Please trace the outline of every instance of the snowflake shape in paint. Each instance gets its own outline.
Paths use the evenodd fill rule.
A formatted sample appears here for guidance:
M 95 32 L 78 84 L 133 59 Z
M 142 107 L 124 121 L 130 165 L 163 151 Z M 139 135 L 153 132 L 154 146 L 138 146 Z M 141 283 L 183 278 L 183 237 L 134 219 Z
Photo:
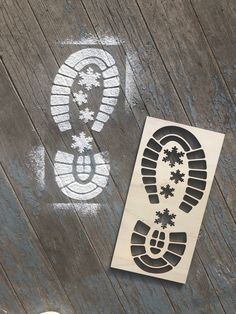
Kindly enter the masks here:
M 78 83 L 80 85 L 85 85 L 85 87 L 87 90 L 91 90 L 93 86 L 97 87 L 100 86 L 99 80 L 98 79 L 100 78 L 101 74 L 97 72 L 93 72 L 95 71 L 90 67 L 89 67 L 86 72 L 86 73 L 81 71 L 80 73 L 79 71 L 79 76 L 81 77 L 81 81 L 80 79 Z
M 180 172 L 180 170 L 176 170 L 176 172 L 171 172 L 171 175 L 170 180 L 174 181 L 175 183 L 176 184 L 180 182 L 183 182 L 184 181 L 183 176 L 184 178 L 185 174 Z
M 183 162 L 181 158 L 182 157 L 184 156 L 184 152 L 178 152 L 178 148 L 175 146 L 174 146 L 171 151 L 167 149 L 163 151 L 165 152 L 166 157 L 163 158 L 162 161 L 167 162 L 169 161 L 169 165 L 172 167 L 174 167 L 176 163 L 179 164 L 183 164 Z
M 71 147 L 75 149 L 77 148 L 80 153 L 82 153 L 86 150 L 90 150 L 92 147 L 91 143 L 93 139 L 92 137 L 86 137 L 86 134 L 83 132 L 82 132 L 78 135 L 80 136 L 73 135 L 72 138 L 74 142 L 75 143 L 72 143 Z
M 73 93 L 73 102 L 77 103 L 80 107 L 83 103 L 85 103 L 89 102 L 87 100 L 88 95 L 81 90 L 80 89 L 78 93 Z
M 94 113 L 94 112 L 89 110 L 89 108 L 85 108 L 85 110 L 81 110 L 80 112 L 79 119 L 86 123 L 89 121 L 95 120 L 94 119 L 93 117 Z
M 175 225 L 175 222 L 173 220 L 175 219 L 176 215 L 172 214 L 170 214 L 169 210 L 166 208 L 163 212 L 157 211 L 156 213 L 157 219 L 155 219 L 155 223 L 160 224 L 162 225 L 160 226 L 164 229 L 168 226 L 166 225 L 173 226 Z
M 175 189 L 170 187 L 170 186 L 168 183 L 166 186 L 162 186 L 161 189 L 160 195 L 161 194 L 162 196 L 163 194 L 166 199 L 170 196 L 170 197 L 174 196 L 173 192 Z

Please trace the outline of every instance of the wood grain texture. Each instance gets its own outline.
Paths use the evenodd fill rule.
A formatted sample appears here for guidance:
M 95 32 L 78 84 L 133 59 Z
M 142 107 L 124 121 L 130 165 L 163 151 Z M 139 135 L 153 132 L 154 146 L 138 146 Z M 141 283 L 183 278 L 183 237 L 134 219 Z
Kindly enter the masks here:
M 0 312 L 6 314 L 6 313 L 15 314 L 13 313 L 25 314 L 26 312 L 16 294 L 4 270 L 3 269 L 2 265 L 1 264 L 0 271 L 0 285 L 1 303 Z
M 28 313 L 39 313 L 37 307 L 39 302 L 44 310 L 50 304 L 61 313 L 192 313 L 234 313 L 235 305 L 235 162 L 235 112 L 233 100 L 235 84 L 234 75 L 228 76 L 233 66 L 235 34 L 231 31 L 235 14 L 234 1 L 210 1 L 164 1 L 88 0 L 84 1 L 70 0 L 23 0 L 19 1 L 5 0 L 0 3 L 0 53 L 5 69 L 1 64 L 1 163 L 7 177 L 3 177 L 18 216 L 11 215 L 12 222 L 24 221 L 23 239 L 27 238 L 27 234 L 33 234 L 34 258 L 39 260 L 45 271 L 39 276 L 42 283 L 41 289 L 45 292 L 45 286 L 52 286 L 53 295 L 48 292 L 38 298 L 37 286 L 28 274 L 26 282 L 18 283 L 12 271 L 11 263 L 3 267 L 10 282 L 2 285 L 6 296 L 1 304 L 3 309 L 8 304 L 9 284 L 13 289 Z M 219 164 L 187 282 L 184 287 L 175 284 L 113 270 L 109 267 L 132 170 L 144 121 L 147 115 L 227 133 Z M 109 150 L 112 170 L 107 190 L 95 200 L 102 206 L 97 216 L 85 216 L 73 209 L 69 210 L 53 210 L 50 203 L 66 201 L 54 187 L 53 177 L 48 183 L 49 189 L 45 192 L 37 183 L 28 162 L 28 153 L 37 146 L 44 148 L 48 169 L 52 172 L 52 161 L 57 150 L 69 148 L 69 135 L 61 135 L 50 114 L 50 91 L 53 80 L 60 66 L 71 53 L 79 49 L 80 45 L 65 45 L 66 40 L 76 41 L 92 35 L 100 41 L 104 36 L 119 37 L 120 45 L 111 51 L 119 64 L 121 73 L 125 72 L 125 55 L 135 79 L 136 98 L 125 102 L 124 89 L 118 105 L 105 127 L 105 132 L 94 136 L 97 151 Z M 25 262 L 19 250 L 14 254 L 21 267 Z M 25 286 L 32 288 L 27 300 L 22 297 Z M 71 110 L 75 122 L 79 114 L 77 108 L 72 106 Z M 215 18 L 215 13 L 222 26 L 219 32 Z M 225 31 L 229 34 L 223 45 L 217 45 L 224 40 Z M 16 302 L 9 311 L 22 306 Z M 219 13 L 221 8 L 225 9 L 223 16 Z M 8 217 L 5 210 L 4 219 Z
M 186 283 L 187 276 L 207 203 L 224 137 L 223 134 L 191 127 L 181 124 L 177 124 L 169 121 L 147 117 L 139 146 L 128 194 L 111 265 L 112 267 L 153 277 L 165 279 L 180 283 Z M 187 194 L 195 199 L 195 203 L 184 201 Z M 178 172 L 184 177 L 177 177 L 175 183 L 171 177 Z M 192 167 L 192 163 L 202 163 L 199 167 Z M 197 169 L 191 178 L 191 168 Z M 205 179 L 201 176 L 201 180 L 195 179 L 204 173 Z M 173 245 L 181 250 L 172 249 Z M 193 192 L 200 193 L 199 197 Z M 197 184 L 198 190 L 194 190 Z M 149 172 L 154 171 L 154 175 Z M 188 192 L 189 188 L 193 191 Z M 178 256 L 172 253 L 180 254 Z
M 140 280 L 138 278 L 136 290 L 130 283 L 130 275 L 124 278 L 125 282 L 121 285 L 130 293 L 130 297 L 128 298 L 125 297 L 122 289 L 120 289 L 120 283 L 116 280 L 115 275 L 108 270 L 111 259 L 111 254 L 113 250 L 123 206 L 119 195 L 115 190 L 113 185 L 107 187 L 108 188 L 106 196 L 102 195 L 98 199 L 102 204 L 102 210 L 93 222 L 93 218 L 87 217 L 81 217 L 92 241 L 106 270 L 110 275 L 112 281 L 120 298 L 122 298 L 122 302 L 131 311 L 136 308 L 138 301 L 139 303 L 140 311 L 144 311 L 149 307 L 151 310 L 153 306 L 158 310 L 166 311 L 171 313 L 173 311 L 171 304 L 160 283 L 158 283 L 157 288 L 158 293 L 152 293 L 152 287 L 145 289 L 153 301 L 148 306 L 146 299 L 143 294 L 145 284 Z M 47 86 L 37 87 L 35 85 L 34 92 L 38 93 L 40 88 L 47 94 L 48 100 L 44 100 L 40 101 L 40 105 L 47 114 L 46 116 L 41 114 L 41 119 L 47 119 L 48 126 L 46 127 L 40 120 L 38 116 L 41 112 L 37 113 L 35 111 L 35 105 L 30 101 L 26 101 L 25 96 L 25 89 L 29 90 L 28 84 L 22 89 L 17 87 L 24 103 L 30 111 L 30 114 L 39 134 L 42 139 L 46 138 L 47 151 L 52 154 L 58 148 L 64 147 L 63 143 L 61 139 L 61 135 L 56 129 L 49 114 L 49 100 L 51 83 L 48 82 Z M 113 145 L 113 141 L 109 142 L 107 138 L 106 143 L 106 149 L 108 148 L 112 158 L 114 153 L 115 157 L 114 160 L 117 160 L 117 156 L 121 156 L 124 155 L 123 160 L 126 160 L 125 164 L 121 159 L 119 163 L 127 167 L 127 160 L 131 164 L 135 157 L 133 151 L 127 151 L 130 155 L 128 159 L 126 149 L 121 149 L 125 138 L 121 136 L 116 146 Z M 57 49 L 64 51 L 66 48 L 69 52 L 65 54 L 64 59 L 60 56 L 60 63 L 63 63 L 65 58 L 72 52 L 73 48 L 75 52 L 77 47 L 66 47 L 62 49 L 61 47 L 57 45 Z M 78 276 L 77 270 L 72 274 L 70 279 L 75 278 L 76 283 L 73 284 L 81 288 Z M 122 132 L 130 122 L 129 116 L 127 116 L 128 121 L 120 131 L 116 127 L 114 133 L 118 139 L 116 132 Z M 122 181 L 126 180 L 126 186 L 128 186 L 129 178 L 126 174 L 118 178 Z M 124 171 L 123 167 L 113 166 L 117 172 Z M 119 121 L 123 121 L 123 107 L 117 109 L 122 113 Z M 29 65 L 30 67 L 34 66 L 38 67 L 39 60 L 37 58 L 37 62 Z M 73 243 L 68 246 L 68 254 L 71 254 L 71 245 L 78 245 Z M 45 43 L 45 39 L 42 37 L 38 44 Z M 61 201 L 56 194 L 54 197 L 54 201 Z M 57 264 L 59 268 L 61 264 L 59 254 Z M 48 51 L 50 59 L 53 56 L 49 49 L 45 47 Z M 56 68 L 51 75 L 51 81 L 56 73 Z M 11 60 L 6 56 L 5 60 L 7 65 Z M 131 165 L 125 173 L 131 172 Z M 56 132 L 57 135 L 51 136 L 51 132 Z M 133 302 L 128 299 L 133 298 L 137 302 Z M 138 139 L 137 137 L 134 143 L 138 144 Z M 44 84 L 44 81 L 39 80 L 40 84 Z M 137 134 L 137 131 L 133 131 L 131 134 Z M 117 150 L 113 153 L 112 147 Z M 37 68 L 32 72 L 37 73 Z M 131 125 L 136 125 L 135 120 Z M 111 126 L 111 130 L 116 125 L 114 122 L 114 126 Z M 73 267 L 68 267 L 68 269 L 73 270 Z M 37 45 L 33 51 L 37 51 Z M 9 44 L 7 48 L 12 49 Z M 109 137 L 109 130 L 107 133 L 107 137 Z M 127 139 L 130 143 L 131 141 L 127 136 Z M 99 300 L 95 300 L 97 305 Z M 86 306 L 86 302 L 84 300 L 84 306 Z M 77 14 L 82 11 L 78 10 Z M 61 243 L 56 246 L 60 247 Z M 72 293 L 76 294 L 77 290 Z M 23 40 L 22 47 L 25 42 Z M 24 60 L 20 61 L 24 64 Z M 6 66 L 10 69 L 10 65 Z M 70 227 L 71 233 L 72 231 L 72 227 Z M 66 262 L 70 262 L 68 258 Z M 63 9 L 63 6 L 58 7 Z M 61 18 L 57 20 L 60 22 Z M 40 7 L 38 3 L 37 7 Z M 57 214 L 60 215 L 59 211 Z
M 231 95 L 235 103 L 236 97 L 236 58 L 234 52 L 236 48 L 235 38 L 236 18 L 235 20 L 236 10 L 236 5 L 235 1 L 205 1 L 193 0 L 191 3 L 194 9 L 207 41 L 217 64 Z
M 25 213 L 21 203 L 16 197 L 15 191 L 12 186 L 5 172 L 1 166 L 0 186 L 1 199 L 1 230 L 1 262 L 14 289 L 27 312 L 39 312 L 52 308 L 68 312 L 73 313 L 72 307 L 52 269 L 47 257 L 43 251 L 40 242 Z M 0 139 L 1 147 L 1 165 L 5 165 L 4 154 L 7 148 L 7 141 L 9 146 L 11 145 L 13 149 L 8 156 L 9 163 L 13 170 L 17 162 L 17 151 L 14 151 L 14 141 L 10 139 L 15 136 L 18 128 L 20 129 L 18 134 L 22 134 L 24 126 L 20 123 L 14 128 L 15 122 L 11 124 L 7 131 L 4 125 L 3 120 L 6 114 L 11 122 L 10 115 L 6 113 L 10 109 L 13 115 L 19 107 L 20 112 L 23 109 L 18 100 L 2 63 L 0 65 L 1 81 L 0 88 L 2 99 L 4 99 L 1 109 L 1 133 L 6 135 Z M 28 188 L 28 196 L 31 200 L 31 210 L 36 209 L 37 202 L 33 203 L 33 195 L 30 195 Z M 21 153 L 21 158 L 25 158 L 25 153 Z M 21 118 L 21 114 L 18 117 L 22 123 Z M 26 189 L 28 187 L 21 181 Z M 7 140 L 6 131 L 9 135 Z M 28 138 L 31 136 L 29 131 Z M 20 171 L 19 167 L 16 171 Z M 34 193 L 38 193 L 35 189 Z
M 100 311 L 109 311 L 113 309 L 118 312 L 122 312 L 122 308 L 109 280 L 103 270 L 89 241 L 82 225 L 74 209 L 62 212 L 55 210 L 53 211 L 50 205 L 54 201 L 61 201 L 57 191 L 52 189 L 43 192 L 32 175 L 32 169 L 28 166 L 27 156 L 34 147 L 39 145 L 39 140 L 32 130 L 32 125 L 20 101 L 16 99 L 16 95 L 10 93 L 10 83 L 8 79 L 2 75 L 4 70 L 2 65 L 2 71 L 1 92 L 5 100 L 2 107 L 1 124 L 2 137 L 1 139 L 2 155 L 2 164 L 22 205 L 24 208 L 34 229 L 48 256 L 51 264 L 56 273 L 60 274 L 59 279 L 69 299 L 78 312 L 83 311 L 94 311 L 94 307 Z M 60 301 L 52 297 L 54 303 L 63 304 L 63 299 Z M 31 300 L 34 306 L 38 306 L 35 300 Z M 7 131 L 8 127 L 4 122 L 11 125 L 10 130 Z M 98 291 L 104 291 L 105 295 L 101 296 Z M 68 309 L 61 309 L 61 311 L 70 313 Z M 22 141 L 16 138 L 24 136 Z M 4 116 L 8 116 L 8 120 L 4 120 Z M 50 168 L 49 158 L 45 159 L 47 160 Z M 48 185 L 54 187 L 50 181 Z M 28 278 L 29 284 L 33 284 Z M 83 285 L 79 284 L 83 279 Z M 17 114 L 17 121 L 14 119 Z
M 176 1 L 171 1 L 157 2 L 156 6 L 150 0 L 144 3 L 146 4 L 140 6 L 146 17 L 146 21 L 157 47 L 158 48 L 172 80 L 181 101 L 188 115 L 189 120 L 196 125 L 207 128 L 207 127 L 227 133 L 223 150 L 223 156 L 228 156 L 235 153 L 231 144 L 235 135 L 235 122 L 236 114 L 232 99 L 226 87 L 219 71 L 207 48 L 207 44 L 193 10 L 188 2 Z M 216 176 L 218 180 L 219 187 L 223 190 L 225 195 L 231 195 L 227 202 L 234 216 L 234 206 L 235 200 L 231 198 L 234 194 L 235 181 L 234 169 L 232 160 L 231 170 L 227 172 L 224 166 L 224 162 L 220 161 L 219 168 Z M 224 183 L 230 179 L 232 183 L 229 186 Z M 162 16 L 165 17 L 164 21 Z

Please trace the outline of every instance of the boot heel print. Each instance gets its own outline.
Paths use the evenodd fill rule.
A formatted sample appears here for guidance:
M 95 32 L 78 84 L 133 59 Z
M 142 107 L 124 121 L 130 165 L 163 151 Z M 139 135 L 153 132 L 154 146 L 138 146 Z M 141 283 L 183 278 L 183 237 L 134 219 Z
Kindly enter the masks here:
M 80 155 L 76 156 L 64 152 L 58 151 L 55 158 L 54 168 L 55 172 L 55 178 L 58 185 L 62 192 L 69 197 L 74 199 L 81 200 L 88 200 L 93 198 L 100 194 L 106 185 L 108 181 L 110 166 L 106 161 L 106 160 L 101 153 L 94 154 L 93 156 L 86 156 Z M 91 161 L 92 158 L 93 164 Z
M 70 119 L 70 105 L 73 101 L 79 108 L 80 112 L 79 118 L 84 124 L 92 122 L 91 126 L 91 130 L 98 132 L 102 131 L 105 124 L 107 122 L 117 103 L 120 90 L 120 75 L 114 59 L 109 52 L 101 49 L 93 48 L 86 48 L 78 51 L 69 56 L 59 70 L 55 77 L 51 92 L 51 113 L 56 124 L 61 132 L 72 130 Z M 110 167 L 108 159 L 104 153 L 91 154 L 93 137 L 87 136 L 83 131 L 78 134 L 72 136 L 72 141 L 71 148 L 77 151 L 73 154 L 70 152 L 57 151 L 54 162 L 54 172 L 56 182 L 62 193 L 73 199 L 80 200 L 86 200 L 93 199 L 101 193 L 107 184 L 110 171 Z M 91 97 L 94 89 L 101 89 L 102 96 L 98 106 L 98 111 L 96 115 L 89 107 Z
M 123 216 L 111 266 L 116 268 L 165 279 L 185 283 L 208 197 L 224 136 L 223 134 L 208 131 L 148 117 L 145 125 L 135 165 Z

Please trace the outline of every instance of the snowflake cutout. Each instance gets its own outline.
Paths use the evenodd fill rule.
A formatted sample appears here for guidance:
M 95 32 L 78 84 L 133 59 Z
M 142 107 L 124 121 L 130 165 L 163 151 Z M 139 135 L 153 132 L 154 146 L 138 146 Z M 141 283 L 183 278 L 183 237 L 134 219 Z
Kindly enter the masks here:
M 90 144 L 92 141 L 93 140 L 92 137 L 86 137 L 85 133 L 83 132 L 82 132 L 78 135 L 80 136 L 73 135 L 72 138 L 74 142 L 75 143 L 72 143 L 71 147 L 75 149 L 77 148 L 80 153 L 83 153 L 86 149 L 88 150 L 92 148 L 92 145 Z
M 163 212 L 157 211 L 156 213 L 157 219 L 155 219 L 155 223 L 160 224 L 162 225 L 160 226 L 164 229 L 168 226 L 166 225 L 173 226 L 175 225 L 175 222 L 172 220 L 175 219 L 176 215 L 172 214 L 170 214 L 169 210 L 166 208 Z
M 180 172 L 180 170 L 176 170 L 176 172 L 171 172 L 172 177 L 171 175 L 170 180 L 174 180 L 175 184 L 180 183 L 178 182 L 182 182 L 184 181 L 183 176 L 184 178 L 185 174 Z
M 100 84 L 98 80 L 100 78 L 101 74 L 97 72 L 93 72 L 95 71 L 90 67 L 89 67 L 86 72 L 79 72 L 79 76 L 81 77 L 81 81 L 80 79 L 78 83 L 80 85 L 85 85 L 85 87 L 87 90 L 91 90 L 93 85 L 94 86 L 96 87 L 100 86 Z
M 75 102 L 80 106 L 84 103 L 85 103 L 89 102 L 87 100 L 88 95 L 81 90 L 77 93 L 73 93 L 73 102 Z
M 88 108 L 85 108 L 85 110 L 81 110 L 80 112 L 79 119 L 84 121 L 86 123 L 91 120 L 91 121 L 95 119 L 93 118 L 94 112 L 89 110 Z
M 170 196 L 170 197 L 174 196 L 173 192 L 175 189 L 170 187 L 170 186 L 168 183 L 166 186 L 162 186 L 161 189 L 162 191 L 160 193 L 162 196 L 163 194 L 166 199 Z
M 167 156 L 163 158 L 162 161 L 167 162 L 169 161 L 169 165 L 172 167 L 174 167 L 176 163 L 179 164 L 183 164 L 181 157 L 183 157 L 185 153 L 183 152 L 178 152 L 178 149 L 175 145 L 170 152 L 168 149 L 164 150 L 164 152 L 166 155 Z

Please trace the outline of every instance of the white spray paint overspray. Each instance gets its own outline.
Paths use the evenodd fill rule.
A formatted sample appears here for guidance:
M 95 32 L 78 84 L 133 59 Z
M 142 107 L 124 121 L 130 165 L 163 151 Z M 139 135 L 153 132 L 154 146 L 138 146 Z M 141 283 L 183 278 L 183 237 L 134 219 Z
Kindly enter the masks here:
M 74 209 L 84 216 L 95 216 L 101 208 L 101 204 L 95 203 L 86 203 L 83 202 L 79 203 L 53 203 L 52 205 L 54 210 L 74 210 Z
M 142 69 L 138 58 L 132 50 L 127 52 L 126 63 L 125 95 L 126 97 L 125 106 L 125 110 L 128 112 L 141 100 L 135 81 L 133 73 L 132 67 L 139 71 Z M 111 36 L 107 35 L 99 34 L 99 38 L 92 34 L 88 34 L 83 37 L 77 40 L 70 38 L 66 39 L 66 40 L 61 42 L 62 45 L 108 45 L 106 46 L 113 45 L 117 45 L 124 44 L 125 41 L 116 36 Z
M 28 161 L 27 164 L 34 173 L 38 184 L 39 184 L 40 188 L 43 189 L 45 188 L 45 149 L 42 144 L 41 146 L 34 147 L 30 152 L 27 157 L 28 157 Z
M 105 123 L 107 122 L 116 105 L 120 91 L 120 78 L 119 71 L 111 54 L 104 49 L 92 48 L 82 48 L 68 57 L 60 68 L 55 78 L 52 89 L 51 104 L 51 113 L 60 130 L 64 132 L 72 128 L 69 120 L 69 96 L 74 80 L 78 75 L 80 78 L 79 83 L 81 89 L 73 94 L 73 101 L 79 106 L 83 106 L 80 112 L 79 119 L 86 123 L 95 119 L 92 126 L 92 131 L 101 132 Z M 55 177 L 57 183 L 62 192 L 70 198 L 82 201 L 94 198 L 101 193 L 107 184 L 110 168 L 109 161 L 104 160 L 102 154 L 95 154 L 95 172 L 90 181 L 86 183 L 91 171 L 90 158 L 89 156 L 80 157 L 76 162 L 76 169 L 77 175 L 82 182 L 79 183 L 72 172 L 72 163 L 75 161 L 63 159 L 64 155 L 69 155 L 73 159 L 72 155 L 65 152 L 58 151 L 56 157 L 54 165 Z M 132 67 L 135 67 L 135 72 L 140 64 L 136 64 L 138 59 L 131 50 L 127 55 L 126 59 L 125 102 L 125 111 L 128 112 L 139 102 L 140 98 L 139 93 L 134 78 Z M 70 38 L 60 43 L 63 45 L 102 45 L 106 46 L 113 45 L 119 45 L 125 42 L 116 37 L 104 35 L 97 37 L 91 34 L 88 34 L 78 40 Z M 94 112 L 89 109 L 88 96 L 88 94 L 92 88 L 96 88 L 100 86 L 100 79 L 103 79 L 103 95 L 97 116 L 94 118 Z M 73 144 L 72 148 L 77 148 L 77 146 L 83 142 L 81 137 L 74 135 L 73 140 L 78 142 L 78 145 Z M 79 210 L 85 212 L 91 212 L 91 207 L 82 206 Z M 102 73 L 94 72 L 93 65 L 98 66 Z M 87 66 L 89 66 L 85 72 L 81 70 Z M 92 149 L 90 144 L 85 149 Z M 83 107 L 85 103 L 88 107 Z M 78 151 L 82 153 L 82 148 Z
M 49 311 L 40 313 L 41 314 L 61 314 L 58 312 L 52 311 Z
M 118 45 L 124 43 L 124 41 L 119 39 L 117 36 L 111 36 L 107 35 L 99 36 L 99 38 L 91 34 L 87 34 L 87 35 L 77 40 L 76 40 L 72 38 L 68 38 L 60 43 L 62 45 L 108 45 L 106 46 L 113 45 Z
M 140 73 L 142 69 L 138 58 L 134 53 L 130 51 L 127 55 L 126 60 L 126 76 L 125 93 L 126 99 L 125 106 L 128 111 L 128 107 L 132 108 L 131 109 L 141 102 L 141 98 L 136 84 L 134 74 L 132 68 L 132 67 L 136 69 L 134 70 Z

